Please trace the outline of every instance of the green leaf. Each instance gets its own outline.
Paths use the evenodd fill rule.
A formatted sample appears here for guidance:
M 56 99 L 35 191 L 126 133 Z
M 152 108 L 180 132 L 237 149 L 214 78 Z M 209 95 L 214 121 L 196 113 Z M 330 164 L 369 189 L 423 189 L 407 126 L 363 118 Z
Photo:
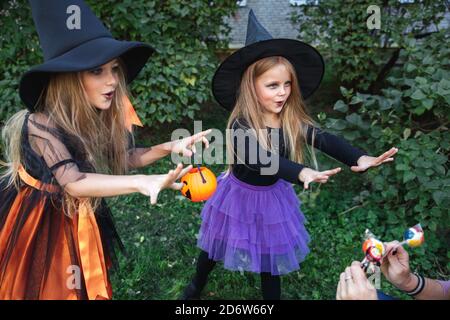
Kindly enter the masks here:
M 426 98 L 426 97 L 420 89 L 417 89 L 411 96 L 412 99 L 417 100 L 421 100 Z
M 434 168 L 437 173 L 443 176 L 444 174 L 445 176 L 445 167 L 441 165 L 436 165 Z
M 320 121 L 322 121 L 326 119 L 327 117 L 327 116 L 325 112 L 319 112 L 317 116 Z
M 390 109 L 392 106 L 392 105 L 389 100 L 384 98 L 380 98 L 379 101 L 380 111 L 382 111 Z
M 438 206 L 440 206 L 445 199 L 448 199 L 449 195 L 444 192 L 440 191 L 434 191 L 432 195 L 434 201 L 435 201 Z
M 405 199 L 406 201 L 416 199 L 418 195 L 419 191 L 416 189 L 414 189 L 410 191 L 405 195 Z
M 427 56 L 423 59 L 422 63 L 425 65 L 432 64 L 434 63 L 433 59 L 434 60 L 433 56 L 431 54 Z
M 430 75 L 433 75 L 436 71 L 437 70 L 433 67 L 427 67 L 425 70 L 426 73 Z
M 414 107 L 413 112 L 418 115 L 419 115 L 423 114 L 426 110 L 427 109 L 422 106 L 419 106 L 415 108 Z
M 426 78 L 422 77 L 416 77 L 415 80 L 418 84 L 422 85 L 426 85 L 428 82 L 428 80 Z
M 433 106 L 434 100 L 432 99 L 426 99 L 422 100 L 422 103 L 426 109 L 430 110 Z
M 417 68 L 414 64 L 410 63 L 406 63 L 406 72 L 411 72 L 417 69 Z
M 344 118 L 350 123 L 357 126 L 362 125 L 362 119 L 360 115 L 356 113 L 353 113 L 349 115 Z
M 349 98 L 353 92 L 353 89 L 351 89 L 349 90 L 342 86 L 340 88 L 341 93 L 345 98 Z
M 446 79 L 442 79 L 438 84 L 437 93 L 442 96 L 444 96 L 450 94 L 450 81 L 449 81 Z
M 415 177 L 416 179 L 416 175 L 415 173 L 411 171 L 408 171 L 404 173 L 403 178 L 403 183 L 405 183 L 414 179 Z
M 406 164 L 398 164 L 395 166 L 396 170 L 401 171 L 405 171 L 410 170 L 410 167 Z
M 329 127 L 331 127 L 333 129 L 340 131 L 346 128 L 347 127 L 347 123 L 343 120 L 339 119 L 330 119 L 329 123 Z
M 353 96 L 351 101 L 350 104 L 352 105 L 357 104 L 363 102 L 363 100 L 358 96 Z
M 405 140 L 408 139 L 411 134 L 411 130 L 410 128 L 406 128 L 403 132 L 403 137 Z
M 338 100 L 335 104 L 334 106 L 334 110 L 344 113 L 348 111 L 348 107 L 342 100 Z
M 431 221 L 428 226 L 428 227 L 431 231 L 436 232 L 437 229 L 437 225 L 435 221 Z

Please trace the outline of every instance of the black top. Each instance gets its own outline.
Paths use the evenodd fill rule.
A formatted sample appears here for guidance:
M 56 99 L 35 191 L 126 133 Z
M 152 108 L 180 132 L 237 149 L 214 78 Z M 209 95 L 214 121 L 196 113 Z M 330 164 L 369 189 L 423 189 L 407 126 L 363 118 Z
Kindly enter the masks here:
M 267 151 L 260 146 L 254 135 L 249 133 L 249 127 L 243 119 L 234 122 L 232 127 L 233 131 L 234 163 L 232 167 L 233 174 L 240 180 L 251 185 L 267 186 L 276 183 L 278 179 L 283 179 L 292 183 L 303 184 L 298 178 L 300 171 L 306 166 L 289 160 L 289 150 L 284 141 L 282 128 L 278 129 L 267 127 L 267 132 L 273 146 L 274 152 Z M 352 146 L 344 139 L 323 131 L 318 128 L 308 126 L 307 135 L 307 144 L 312 145 L 313 130 L 315 132 L 314 143 L 314 147 L 322 151 L 348 166 L 352 166 L 357 165 L 357 160 L 366 153 L 359 149 Z M 267 170 L 273 166 L 274 171 L 262 173 L 261 168 Z M 276 162 L 278 162 L 278 170 L 276 170 Z M 246 132 L 247 134 L 241 135 Z M 278 146 L 276 142 L 278 140 Z

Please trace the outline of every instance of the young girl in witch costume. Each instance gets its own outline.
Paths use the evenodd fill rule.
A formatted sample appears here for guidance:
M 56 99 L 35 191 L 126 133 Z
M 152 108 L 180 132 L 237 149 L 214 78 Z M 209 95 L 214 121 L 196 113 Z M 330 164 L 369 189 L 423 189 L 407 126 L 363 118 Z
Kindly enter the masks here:
M 200 141 L 207 143 L 204 132 L 188 138 L 147 148 L 135 148 L 131 132 L 132 125 L 141 123 L 127 98 L 126 81 L 132 81 L 145 64 L 153 50 L 146 43 L 117 41 L 81 0 L 30 0 L 34 19 L 44 53 L 45 63 L 33 68 L 22 77 L 20 84 L 20 96 L 28 109 L 18 112 L 8 120 L 3 129 L 3 137 L 7 162 L 2 164 L 7 167 L 0 180 L 0 299 L 111 299 L 112 293 L 108 272 L 116 261 L 114 246 L 123 247 L 113 223 L 111 213 L 103 197 L 116 196 L 138 192 L 151 197 L 152 204 L 156 202 L 157 194 L 164 188 L 180 189 L 183 184 L 174 182 L 192 167 L 183 168 L 181 164 L 167 174 L 157 175 L 125 175 L 129 169 L 145 166 L 173 152 L 191 156 L 193 143 Z M 66 24 L 68 7 L 75 5 L 81 9 L 81 29 L 69 29 Z
M 183 293 L 182 299 L 198 299 L 217 260 L 222 261 L 226 269 L 237 271 L 248 271 L 260 273 L 263 299 L 281 299 L 280 276 L 297 270 L 308 253 L 309 236 L 304 226 L 304 218 L 291 183 L 302 184 L 306 190 L 311 182 L 326 183 L 331 176 L 339 172 L 340 168 L 320 172 L 301 165 L 304 158 L 302 147 L 308 145 L 315 147 L 351 167 L 352 171 L 359 172 L 392 160 L 397 149 L 393 148 L 378 158 L 368 156 L 342 139 L 315 128 L 312 120 L 307 114 L 304 99 L 310 96 L 319 85 L 323 75 L 324 67 L 322 57 L 314 48 L 300 41 L 283 39 L 274 39 L 259 23 L 250 10 L 247 34 L 246 46 L 227 58 L 217 70 L 213 80 L 213 92 L 217 101 L 228 110 L 232 110 L 227 127 L 233 133 L 228 136 L 227 146 L 232 146 L 231 153 L 235 158 L 227 173 L 219 176 L 217 190 L 206 203 L 201 214 L 202 222 L 197 245 L 202 250 L 199 256 L 195 276 Z M 268 169 L 276 161 L 279 167 L 275 174 L 263 173 L 262 169 Z M 244 143 L 239 143 L 238 131 L 249 133 Z M 259 152 L 252 162 L 251 146 L 256 145 Z M 267 153 L 270 162 L 261 159 L 261 150 Z

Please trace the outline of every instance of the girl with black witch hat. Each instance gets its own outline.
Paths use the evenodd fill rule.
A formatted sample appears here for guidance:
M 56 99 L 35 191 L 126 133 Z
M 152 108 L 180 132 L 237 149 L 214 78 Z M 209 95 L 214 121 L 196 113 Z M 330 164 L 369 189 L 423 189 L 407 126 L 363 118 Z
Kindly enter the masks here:
M 102 197 L 116 196 L 137 192 L 149 196 L 153 205 L 160 191 L 167 188 L 180 189 L 182 184 L 175 182 L 192 167 L 183 168 L 181 164 L 167 174 L 155 175 L 125 175 L 130 168 L 145 166 L 173 152 L 191 156 L 193 144 L 198 141 L 207 143 L 205 131 L 191 137 L 147 148 L 133 148 L 132 125 L 141 123 L 127 97 L 126 84 L 134 80 L 154 50 L 144 43 L 115 40 L 82 0 L 30 0 L 34 20 L 40 39 L 45 61 L 24 74 L 20 82 L 20 96 L 28 110 L 19 111 L 7 121 L 3 129 L 3 137 L 7 162 L 2 164 L 6 169 L 0 179 L 0 299 L 111 299 L 112 293 L 108 271 L 116 262 L 114 247 L 124 248 L 115 229 L 110 210 Z M 68 23 L 69 13 L 79 13 L 79 26 Z
M 227 137 L 227 146 L 231 146 L 229 153 L 234 160 L 227 172 L 218 178 L 217 190 L 206 203 L 201 214 L 202 221 L 197 245 L 201 249 L 195 276 L 182 295 L 182 299 L 195 299 L 199 297 L 209 275 L 217 261 L 222 261 L 225 268 L 234 271 L 249 271 L 261 274 L 261 286 L 263 299 L 280 299 L 281 293 L 280 275 L 295 271 L 308 254 L 309 235 L 304 226 L 304 217 L 299 207 L 300 203 L 291 184 L 302 184 L 306 190 L 311 182 L 326 183 L 330 177 L 338 173 L 340 168 L 318 172 L 301 164 L 304 158 L 303 147 L 309 145 L 317 148 L 347 165 L 355 172 L 360 172 L 393 160 L 392 156 L 398 151 L 395 147 L 378 157 L 371 157 L 342 139 L 317 129 L 307 112 L 304 100 L 318 88 L 324 73 L 324 62 L 318 51 L 304 42 L 286 39 L 273 39 L 250 10 L 247 31 L 246 45 L 226 59 L 217 70 L 213 79 L 212 88 L 216 100 L 231 113 L 227 127 L 230 133 Z M 273 174 L 263 170 L 275 167 L 273 163 L 278 163 L 278 169 Z M 253 146 L 257 146 L 256 155 L 251 153 Z M 239 132 L 245 134 L 244 139 L 239 137 Z M 263 159 L 261 150 L 267 153 Z

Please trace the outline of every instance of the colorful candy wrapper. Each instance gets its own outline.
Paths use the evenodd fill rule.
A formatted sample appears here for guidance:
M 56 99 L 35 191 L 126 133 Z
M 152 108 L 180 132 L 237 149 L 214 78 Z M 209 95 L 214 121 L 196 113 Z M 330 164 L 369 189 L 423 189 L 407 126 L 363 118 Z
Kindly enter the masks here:
M 378 239 L 366 228 L 364 239 L 365 237 L 365 240 L 362 247 L 365 257 L 361 263 L 361 266 L 366 272 L 369 268 L 373 272 L 375 266 L 380 266 L 383 257 L 387 254 L 385 246 L 382 242 Z M 420 224 L 420 223 L 404 231 L 403 241 L 401 242 L 391 250 L 397 250 L 398 247 L 405 244 L 413 248 L 421 246 L 424 242 L 424 232 Z
M 366 239 L 363 244 L 362 249 L 365 255 L 365 257 L 361 263 L 361 267 L 362 267 L 364 271 L 367 271 L 370 266 L 372 271 L 372 273 L 375 265 L 379 266 L 384 255 L 386 251 L 384 244 L 379 240 L 367 229 L 366 229 L 364 238 Z
M 420 223 L 405 231 L 403 236 L 404 240 L 398 244 L 401 245 L 407 244 L 408 246 L 413 248 L 421 246 L 424 242 L 425 241 L 424 236 L 424 232 L 420 224 Z

